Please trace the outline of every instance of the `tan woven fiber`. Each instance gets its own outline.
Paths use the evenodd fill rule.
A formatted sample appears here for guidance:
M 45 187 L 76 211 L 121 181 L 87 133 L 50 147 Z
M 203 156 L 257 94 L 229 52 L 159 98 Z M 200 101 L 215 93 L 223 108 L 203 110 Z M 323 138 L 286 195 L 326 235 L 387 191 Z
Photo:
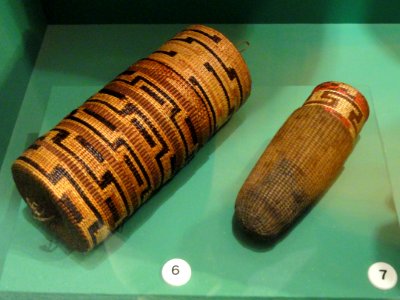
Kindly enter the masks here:
M 278 237 L 322 195 L 338 175 L 345 161 L 353 149 L 354 140 L 368 117 L 369 112 L 368 105 L 363 95 L 347 84 L 335 82 L 326 82 L 316 87 L 304 105 L 293 113 L 276 134 L 254 167 L 238 194 L 235 209 L 235 218 L 246 230 L 251 235 L 264 239 L 273 239 Z
M 196 152 L 231 116 L 249 96 L 251 85 L 250 77 L 246 64 L 238 51 L 228 39 L 216 30 L 202 25 L 194 25 L 185 29 L 148 57 L 139 61 L 131 66 L 61 121 L 57 126 L 35 141 L 13 164 L 12 172 L 19 191 L 31 209 L 35 218 L 44 223 L 71 248 L 87 252 L 100 243 L 140 207 L 158 189 L 175 175 L 177 171 L 187 164 Z

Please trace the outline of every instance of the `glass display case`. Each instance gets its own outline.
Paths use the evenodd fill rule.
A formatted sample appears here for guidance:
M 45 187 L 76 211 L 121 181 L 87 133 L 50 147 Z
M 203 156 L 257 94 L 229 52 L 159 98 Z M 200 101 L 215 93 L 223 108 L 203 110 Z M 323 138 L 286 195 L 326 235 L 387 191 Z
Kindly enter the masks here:
M 0 298 L 23 299 L 51 298 L 104 299 L 195 299 L 200 298 L 253 299 L 392 299 L 400 297 L 399 285 L 395 283 L 395 274 L 399 271 L 400 230 L 398 220 L 400 205 L 400 109 L 397 85 L 400 74 L 400 26 L 392 11 L 400 6 L 391 0 L 384 9 L 375 1 L 354 1 L 347 9 L 343 1 L 305 1 L 302 6 L 296 1 L 250 1 L 252 5 L 223 1 L 190 3 L 175 0 L 167 9 L 169 16 L 154 10 L 158 1 L 147 4 L 123 1 L 82 4 L 77 1 L 33 1 L 28 5 L 2 2 L 0 16 L 4 23 L 0 31 L 4 41 L 1 72 L 0 113 L 2 126 L 0 156 L 0 221 L 2 233 L 0 247 Z M 252 77 L 252 92 L 247 102 L 232 118 L 198 153 L 193 160 L 107 240 L 88 254 L 71 251 L 35 222 L 13 183 L 10 168 L 12 163 L 33 140 L 54 126 L 58 121 L 131 64 L 149 54 L 189 24 L 201 22 L 216 28 L 242 49 Z M 371 115 L 339 177 L 313 208 L 282 238 L 273 244 L 257 243 L 246 238 L 233 222 L 234 205 L 237 193 L 254 164 L 276 132 L 290 114 L 301 105 L 317 84 L 332 80 L 342 81 L 357 87 L 368 99 Z M 168 261 L 175 258 L 183 259 L 190 267 L 190 273 L 177 263 L 167 266 L 172 274 L 187 275 L 187 282 L 179 287 L 169 284 L 163 279 L 162 270 Z M 378 282 L 383 280 L 394 282 L 388 290 Z M 309 13 L 323 9 L 323 17 Z M 387 263 L 370 269 L 377 262 Z M 128 11 L 130 5 L 138 11 Z

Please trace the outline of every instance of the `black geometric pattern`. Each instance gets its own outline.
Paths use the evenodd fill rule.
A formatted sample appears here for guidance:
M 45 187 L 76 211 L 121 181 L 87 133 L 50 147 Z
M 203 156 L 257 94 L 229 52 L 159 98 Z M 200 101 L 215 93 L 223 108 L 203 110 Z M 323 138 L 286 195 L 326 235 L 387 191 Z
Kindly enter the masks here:
M 197 25 L 184 30 L 146 58 L 140 60 L 119 75 L 62 120 L 57 126 L 41 137 L 20 156 L 13 165 L 13 173 L 18 189 L 33 211 L 34 216 L 40 213 L 48 217 L 40 219 L 72 248 L 86 252 L 100 243 L 130 216 L 164 184 L 189 162 L 201 146 L 221 128 L 240 107 L 250 94 L 251 81 L 246 64 L 238 51 L 227 38 L 215 30 L 205 26 Z

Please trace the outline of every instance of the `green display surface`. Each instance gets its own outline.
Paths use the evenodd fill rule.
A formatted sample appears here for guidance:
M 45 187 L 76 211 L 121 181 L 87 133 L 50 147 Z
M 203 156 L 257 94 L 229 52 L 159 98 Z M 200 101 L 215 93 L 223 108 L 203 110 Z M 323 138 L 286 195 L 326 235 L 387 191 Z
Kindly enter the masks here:
M 90 26 L 49 26 L 46 33 L 0 172 L 0 225 L 3 231 L 0 247 L 0 296 L 33 298 L 39 295 L 49 297 L 67 297 L 72 295 L 90 298 L 93 294 L 107 298 L 125 296 L 157 298 L 221 297 L 236 298 L 266 297 L 271 299 L 284 298 L 338 298 L 383 299 L 400 297 L 399 285 L 388 291 L 378 290 L 369 283 L 367 276 L 368 267 L 375 262 L 382 261 L 389 263 L 399 272 L 400 231 L 396 215 L 396 201 L 400 201 L 400 165 L 399 152 L 400 109 L 396 82 L 400 75 L 399 25 L 222 25 L 214 26 L 240 45 L 249 40 L 250 46 L 244 53 L 253 78 L 252 95 L 244 106 L 174 179 L 163 188 L 118 231 L 99 247 L 89 254 L 70 252 L 39 227 L 31 218 L 12 181 L 10 169 L 11 163 L 33 139 L 53 126 L 66 114 L 81 103 L 134 61 L 147 55 L 186 25 L 94 25 Z M 302 105 L 315 85 L 328 80 L 339 80 L 353 85 L 363 92 L 371 105 L 371 115 L 340 177 L 313 209 L 281 241 L 269 247 L 249 243 L 231 226 L 236 195 L 255 162 L 275 133 L 294 109 Z M 161 278 L 161 268 L 166 261 L 176 257 L 185 259 L 192 266 L 192 278 L 186 286 L 170 287 Z
M 0 61 L 0 153 L 0 167 L 5 154 L 16 118 L 18 114 L 33 67 L 45 30 L 45 23 L 39 0 L 34 0 L 30 1 L 0 1 L 0 38 L 1 42 Z

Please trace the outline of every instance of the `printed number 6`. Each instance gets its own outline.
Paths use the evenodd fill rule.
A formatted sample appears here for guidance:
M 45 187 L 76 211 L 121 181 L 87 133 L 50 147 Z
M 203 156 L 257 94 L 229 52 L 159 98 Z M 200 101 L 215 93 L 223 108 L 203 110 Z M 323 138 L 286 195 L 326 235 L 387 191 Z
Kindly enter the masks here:
M 172 268 L 172 274 L 174 275 L 178 275 L 179 273 L 179 266 L 178 265 L 174 265 Z

